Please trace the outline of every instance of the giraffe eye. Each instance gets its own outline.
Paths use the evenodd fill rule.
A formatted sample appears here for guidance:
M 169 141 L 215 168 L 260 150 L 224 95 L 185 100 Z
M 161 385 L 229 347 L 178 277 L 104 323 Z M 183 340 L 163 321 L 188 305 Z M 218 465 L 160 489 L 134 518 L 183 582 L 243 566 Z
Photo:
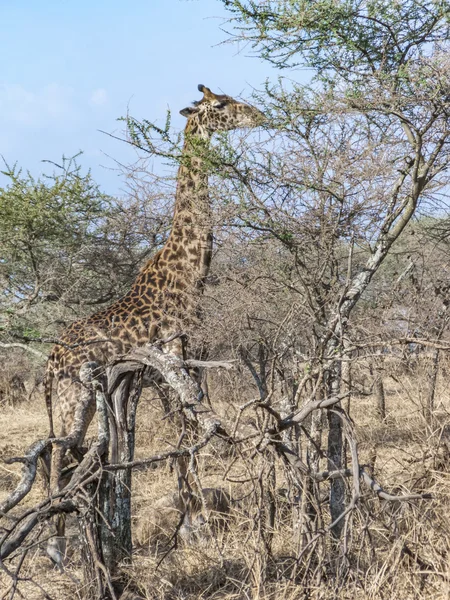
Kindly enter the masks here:
M 215 108 L 219 110 L 221 110 L 225 108 L 226 104 L 225 102 L 222 102 L 215 104 Z

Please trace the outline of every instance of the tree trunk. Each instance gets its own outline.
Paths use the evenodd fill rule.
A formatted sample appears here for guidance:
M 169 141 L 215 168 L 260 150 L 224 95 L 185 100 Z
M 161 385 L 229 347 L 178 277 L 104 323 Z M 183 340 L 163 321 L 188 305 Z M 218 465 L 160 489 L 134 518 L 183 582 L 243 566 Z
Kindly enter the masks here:
M 328 409 L 328 422 L 329 426 L 328 443 L 328 470 L 336 470 L 342 468 L 343 441 L 342 430 L 342 422 L 338 413 Z M 343 478 L 341 477 L 332 480 L 330 488 L 330 509 L 331 521 L 334 522 L 344 512 L 345 506 L 345 486 Z M 340 539 L 345 520 L 341 519 L 331 527 L 332 536 L 336 539 Z
M 440 351 L 437 347 L 434 351 L 432 361 L 432 367 L 428 377 L 429 381 L 429 387 L 428 392 L 427 403 L 425 411 L 425 416 L 427 423 L 431 424 L 433 420 L 435 405 L 436 386 L 439 370 L 440 355 Z
M 131 561 L 132 548 L 131 525 L 131 469 L 124 469 L 113 473 L 104 469 L 100 486 L 95 482 L 88 488 L 90 491 L 83 500 L 80 523 L 80 533 L 84 558 L 83 562 L 84 576 L 84 597 L 89 600 L 114 600 L 120 597 L 126 583 L 120 571 L 121 564 Z M 97 393 L 97 407 L 99 426 L 99 445 L 103 439 L 109 447 L 110 463 L 133 461 L 134 451 L 136 410 L 142 387 L 142 370 L 125 376 L 113 394 L 112 400 L 107 407 L 105 393 Z M 102 457 L 104 462 L 107 457 L 106 452 Z M 99 403 L 99 395 L 104 400 Z
M 111 473 L 105 472 L 102 483 L 101 492 L 101 512 L 105 518 L 100 524 L 102 551 L 105 565 L 113 578 L 119 577 L 118 569 L 121 563 L 131 561 L 132 547 L 131 524 L 131 503 L 132 473 L 130 468 Z M 142 370 L 133 374 L 127 375 L 121 382 L 113 395 L 112 402 L 114 414 L 110 413 L 111 441 L 111 463 L 131 462 L 134 456 L 135 434 L 135 418 L 137 405 L 142 389 Z
M 337 470 L 343 468 L 343 445 L 342 422 L 340 415 L 335 411 L 339 410 L 340 403 L 333 408 L 327 411 L 329 429 L 328 438 L 328 470 Z M 332 480 L 330 487 L 330 513 L 333 524 L 345 510 L 345 486 L 343 478 L 337 478 Z M 327 393 L 330 396 L 339 396 L 341 389 L 341 371 L 342 363 L 338 356 L 328 372 Z M 345 520 L 341 519 L 331 527 L 332 536 L 336 539 L 340 539 Z M 330 345 L 330 356 L 338 350 L 338 346 L 333 341 Z
M 376 410 L 379 417 L 382 422 L 386 419 L 386 414 L 385 393 L 383 380 L 382 375 L 379 371 L 376 371 L 374 382 L 374 391 L 376 399 Z
M 383 356 L 378 352 L 375 357 L 371 358 L 369 364 L 370 373 L 372 378 L 373 391 L 376 401 L 376 412 L 380 420 L 383 421 L 386 419 L 386 411 L 385 392 L 383 378 Z

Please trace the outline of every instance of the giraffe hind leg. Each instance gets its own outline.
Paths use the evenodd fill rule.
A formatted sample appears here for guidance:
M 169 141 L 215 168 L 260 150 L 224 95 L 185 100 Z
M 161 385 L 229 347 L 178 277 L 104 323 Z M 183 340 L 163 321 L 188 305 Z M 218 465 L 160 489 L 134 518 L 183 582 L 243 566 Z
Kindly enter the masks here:
M 66 453 L 69 449 L 72 455 L 78 460 L 82 459 L 83 454 L 81 448 L 89 425 L 95 413 L 95 392 L 89 384 L 89 379 L 84 382 L 67 377 L 58 385 L 58 391 L 61 419 L 61 430 L 60 437 L 65 438 L 63 443 L 55 441 L 52 450 L 51 473 L 51 490 L 56 491 L 61 491 L 60 479 Z M 91 366 L 97 363 L 87 363 L 88 368 L 92 370 Z M 80 377 L 83 372 L 84 364 L 80 370 Z
M 85 436 L 86 432 L 95 412 L 95 391 L 88 385 L 83 385 L 82 381 L 67 380 L 60 386 L 59 393 L 62 425 L 61 430 L 61 437 L 65 438 L 64 443 L 53 442 L 50 472 L 50 493 L 58 493 L 70 482 L 71 474 L 63 477 L 63 471 L 66 461 L 66 455 L 69 448 L 74 450 L 73 454 L 82 456 L 80 448 Z M 66 548 L 65 523 L 65 515 L 60 514 L 55 517 L 54 524 L 55 536 L 50 539 L 47 545 L 47 553 L 60 570 L 64 568 L 64 564 Z

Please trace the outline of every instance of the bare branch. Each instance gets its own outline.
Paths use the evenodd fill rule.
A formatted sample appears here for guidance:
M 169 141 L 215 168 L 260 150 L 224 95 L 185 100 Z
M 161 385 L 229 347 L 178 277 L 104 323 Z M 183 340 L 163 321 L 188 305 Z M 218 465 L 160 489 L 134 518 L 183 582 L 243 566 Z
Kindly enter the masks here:
M 366 470 L 362 467 L 360 470 L 360 474 L 362 478 L 364 483 L 381 498 L 387 501 L 406 501 L 422 499 L 432 499 L 433 497 L 431 493 L 415 494 L 395 495 L 389 494 L 383 490 L 383 488 L 368 474 Z
M 17 342 L 6 343 L 4 342 L 0 342 L 0 347 L 5 348 L 20 348 L 35 355 L 36 356 L 42 359 L 46 359 L 47 355 L 26 344 L 24 344 Z
M 30 491 L 36 476 L 37 470 L 37 463 L 39 458 L 46 449 L 53 443 L 51 439 L 36 441 L 28 450 L 24 457 L 6 460 L 7 463 L 20 462 L 24 463 L 21 480 L 14 491 L 0 504 L 0 514 L 5 513 L 18 504 Z

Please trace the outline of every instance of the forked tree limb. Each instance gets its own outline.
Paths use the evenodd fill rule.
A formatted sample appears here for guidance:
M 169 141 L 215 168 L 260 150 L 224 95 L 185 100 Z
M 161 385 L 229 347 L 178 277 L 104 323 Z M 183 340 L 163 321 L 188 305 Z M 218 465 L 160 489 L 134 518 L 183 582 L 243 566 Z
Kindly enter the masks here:
M 52 439 L 39 440 L 30 446 L 24 457 L 17 457 L 4 460 L 6 464 L 11 464 L 17 462 L 23 463 L 21 480 L 15 489 L 0 505 L 0 516 L 8 511 L 19 503 L 30 491 L 36 476 L 37 470 L 37 465 L 39 458 L 47 448 L 51 447 Z
M 46 502 L 25 513 L 5 535 L 0 540 L 0 560 L 4 560 L 10 556 L 13 552 L 19 548 L 36 525 L 40 522 L 48 519 L 52 516 L 58 514 L 75 512 L 77 508 L 74 502 L 68 499 L 64 499 L 57 504 L 53 504 L 53 498 L 49 498 Z
M 348 478 L 353 477 L 353 491 L 351 505 L 351 509 L 355 506 L 357 501 L 360 496 L 359 479 L 368 487 L 380 498 L 386 501 L 395 502 L 400 502 L 424 499 L 432 499 L 433 497 L 431 493 L 394 495 L 387 493 L 377 481 L 367 473 L 364 467 L 359 465 L 357 445 L 356 439 L 349 419 L 344 411 L 341 408 L 338 412 L 345 425 L 345 433 L 352 457 L 352 469 L 338 469 L 331 471 L 325 471 L 314 473 L 310 469 L 293 449 L 284 444 L 276 438 L 265 441 L 272 444 L 277 452 L 293 470 L 312 478 L 316 482 L 330 481 L 341 478 Z M 298 412 L 296 420 L 290 419 L 289 426 L 293 426 L 296 422 L 301 412 L 304 416 L 310 413 L 311 405 L 317 404 L 312 410 L 317 410 L 324 401 L 313 403 L 309 403 L 303 408 L 306 410 Z M 287 421 L 282 422 L 285 426 Z M 330 398 L 330 402 L 334 399 Z
M 135 370 L 137 365 L 151 367 L 160 373 L 167 383 L 171 387 L 178 393 L 183 411 L 189 421 L 197 423 L 205 435 L 213 431 L 226 438 L 230 438 L 222 426 L 220 418 L 212 409 L 203 405 L 198 399 L 199 389 L 188 373 L 186 362 L 172 354 L 165 353 L 155 345 L 147 345 L 134 350 L 114 363 L 108 370 L 108 394 L 114 390 L 125 373 Z
M 336 396 L 331 396 L 317 401 L 311 400 L 305 403 L 299 411 L 292 415 L 278 422 L 276 430 L 281 431 L 302 423 L 310 414 L 316 410 L 324 408 L 329 408 L 339 403 L 349 395 L 347 394 Z
M 74 421 L 75 425 L 70 434 L 64 437 L 54 438 L 50 438 L 43 440 L 39 440 L 30 446 L 24 457 L 11 458 L 4 461 L 8 464 L 19 462 L 23 463 L 22 474 L 20 482 L 13 492 L 0 504 L 0 514 L 6 513 L 19 503 L 30 491 L 36 477 L 38 460 L 47 449 L 53 445 L 61 446 L 66 450 L 76 447 L 84 429 L 86 417 L 89 407 L 91 389 L 87 386 L 91 386 L 97 395 L 104 386 L 101 375 L 94 372 L 99 369 L 97 363 L 84 363 L 80 370 L 80 379 L 86 387 L 86 391 L 82 396 L 76 409 Z M 101 454 L 106 450 L 97 445 L 93 451 L 96 454 Z

